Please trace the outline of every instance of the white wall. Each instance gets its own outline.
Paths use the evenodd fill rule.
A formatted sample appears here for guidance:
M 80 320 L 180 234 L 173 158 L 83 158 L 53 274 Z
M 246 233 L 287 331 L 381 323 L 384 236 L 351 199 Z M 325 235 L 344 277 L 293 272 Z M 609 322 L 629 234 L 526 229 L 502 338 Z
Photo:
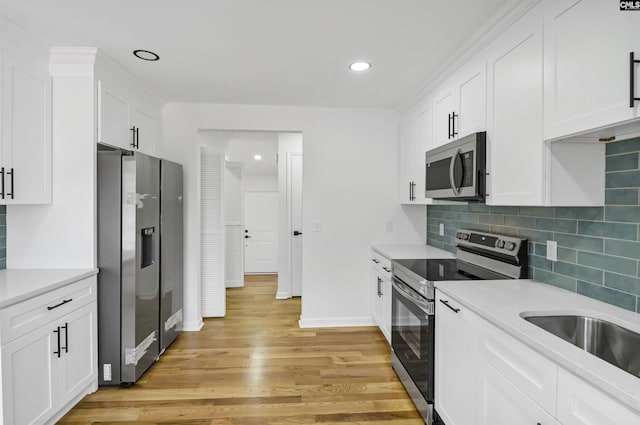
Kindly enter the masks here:
M 415 231 L 415 227 L 424 227 L 424 208 L 415 223 L 411 223 L 397 201 L 398 173 L 398 114 L 391 110 L 197 104 L 174 104 L 167 104 L 163 111 L 163 144 L 160 148 L 160 155 L 183 164 L 185 183 L 185 327 L 199 322 L 199 259 L 195 257 L 199 251 L 199 199 L 198 194 L 199 162 L 198 129 L 225 130 L 294 131 L 304 133 L 304 199 L 303 292 L 301 326 L 314 326 L 371 324 L 368 294 L 369 248 L 372 243 L 425 243 L 425 235 Z M 312 232 L 310 225 L 315 219 L 321 222 L 322 232 Z M 385 233 L 385 221 L 393 221 L 394 232 Z
M 278 192 L 278 176 L 261 176 L 243 175 L 243 192 Z

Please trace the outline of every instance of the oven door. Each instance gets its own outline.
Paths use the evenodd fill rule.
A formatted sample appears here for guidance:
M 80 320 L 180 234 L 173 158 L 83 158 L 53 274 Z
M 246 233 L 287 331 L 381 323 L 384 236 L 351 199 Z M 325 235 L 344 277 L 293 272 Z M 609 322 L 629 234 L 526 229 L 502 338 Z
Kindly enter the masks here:
M 434 386 L 433 379 L 434 371 L 433 367 L 434 349 L 434 308 L 433 301 L 425 298 L 394 276 L 393 280 L 392 301 L 392 348 L 395 354 L 427 402 L 431 403 L 433 399 Z

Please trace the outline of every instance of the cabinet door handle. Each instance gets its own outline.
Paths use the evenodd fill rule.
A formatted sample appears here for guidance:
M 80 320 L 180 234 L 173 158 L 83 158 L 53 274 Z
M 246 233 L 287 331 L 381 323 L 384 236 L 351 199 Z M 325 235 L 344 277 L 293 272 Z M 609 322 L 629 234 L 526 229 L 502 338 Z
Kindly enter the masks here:
M 0 195 L 2 199 L 5 199 L 5 170 L 3 166 L 0 170 L 1 187 L 1 191 Z
M 635 64 L 640 63 L 640 60 L 636 60 L 634 56 L 633 50 L 630 54 L 630 107 L 634 109 L 635 101 L 640 101 L 640 98 L 635 97 Z
M 441 298 L 440 302 L 456 313 L 457 313 L 461 310 L 459 308 L 455 308 L 450 305 L 448 300 L 442 300 Z
M 64 300 L 58 304 L 57 304 L 53 306 L 48 306 L 47 308 L 48 310 L 52 310 L 63 305 L 72 301 L 73 301 L 72 297 L 71 299 Z
M 378 277 L 377 280 L 377 294 L 380 298 L 382 296 L 381 285 L 382 281 L 380 277 Z
M 60 329 L 64 329 L 65 333 L 65 343 L 64 347 L 59 347 L 60 352 L 63 348 L 65 351 L 65 353 L 68 353 L 68 324 L 69 323 L 65 322 L 65 325 L 61 327 L 60 328 Z
M 11 175 L 11 181 L 10 185 L 11 191 L 10 193 L 6 193 L 6 196 L 11 196 L 11 199 L 14 199 L 14 179 L 15 175 L 14 168 L 11 168 L 11 171 L 7 172 L 6 173 L 7 177 L 9 175 Z
M 136 128 L 135 135 L 136 133 L 136 148 L 139 149 L 139 128 Z
M 136 127 L 134 126 L 130 128 L 130 129 L 132 133 L 132 141 L 130 145 L 135 148 L 136 148 Z
M 452 131 L 452 135 L 451 137 L 453 138 L 458 135 L 458 132 L 456 130 L 455 121 L 456 117 L 460 117 L 453 111 L 451 117 L 452 117 L 451 119 L 452 125 L 451 123 Z
M 57 334 L 57 350 L 52 353 L 55 354 L 56 354 L 59 359 L 61 357 L 60 338 L 60 327 L 58 326 L 56 330 L 52 331 Z
M 448 114 L 448 139 L 451 139 L 452 135 L 451 126 L 451 114 Z

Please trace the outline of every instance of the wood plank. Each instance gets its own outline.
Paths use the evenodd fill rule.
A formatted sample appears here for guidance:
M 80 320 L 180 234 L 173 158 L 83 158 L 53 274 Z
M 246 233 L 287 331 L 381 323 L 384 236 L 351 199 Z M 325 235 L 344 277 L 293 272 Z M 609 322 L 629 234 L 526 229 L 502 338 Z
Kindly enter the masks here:
M 422 421 L 390 365 L 390 349 L 381 333 L 374 327 L 299 329 L 300 299 L 276 300 L 277 275 L 253 275 L 245 277 L 245 287 L 227 289 L 227 317 L 206 319 L 203 331 L 183 333 L 154 366 L 131 388 L 104 387 L 86 397 L 58 423 L 65 424 L 123 425 L 127 424 L 146 425 L 263 425 L 310 424 L 423 425 Z

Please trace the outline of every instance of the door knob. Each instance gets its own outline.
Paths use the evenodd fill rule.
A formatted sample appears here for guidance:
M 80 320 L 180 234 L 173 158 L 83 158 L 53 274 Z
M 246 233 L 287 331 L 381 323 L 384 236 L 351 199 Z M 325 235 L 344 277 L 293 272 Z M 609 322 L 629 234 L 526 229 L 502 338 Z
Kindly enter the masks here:
M 302 235 L 302 232 L 298 231 L 299 230 L 294 230 L 293 233 L 294 236 Z
M 245 239 L 251 238 L 251 236 L 247 235 L 245 235 Z

